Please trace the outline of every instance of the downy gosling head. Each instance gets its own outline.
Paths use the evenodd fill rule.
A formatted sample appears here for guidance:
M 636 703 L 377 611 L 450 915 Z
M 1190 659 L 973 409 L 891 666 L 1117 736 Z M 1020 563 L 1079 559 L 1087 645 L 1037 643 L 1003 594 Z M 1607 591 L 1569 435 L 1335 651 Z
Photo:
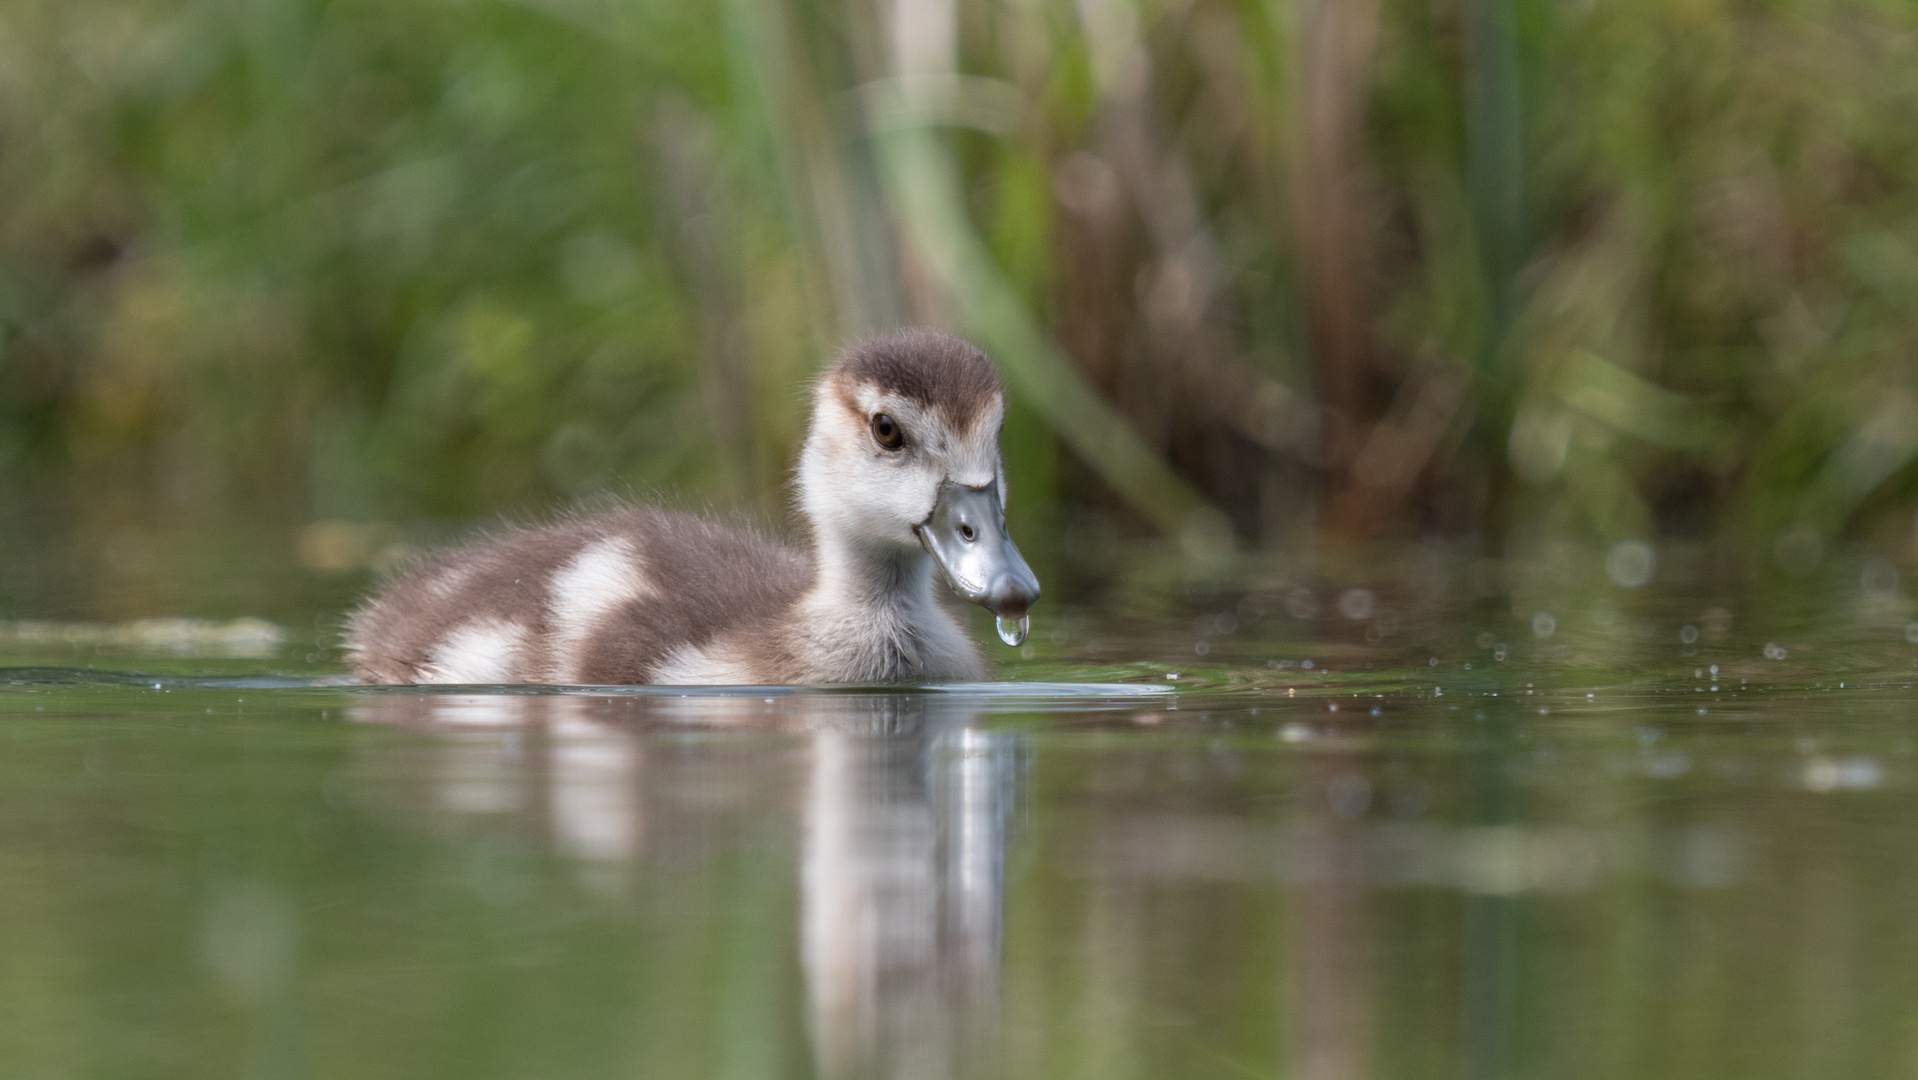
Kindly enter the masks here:
M 813 542 L 802 550 L 690 515 L 641 506 L 624 506 L 535 528 L 516 529 L 427 557 L 389 582 L 349 618 L 347 656 L 363 680 L 383 683 L 750 684 L 983 679 L 987 669 L 977 648 L 937 600 L 935 581 L 942 577 L 961 597 L 992 610 L 1007 644 L 1024 641 L 1027 610 L 1039 597 L 1039 583 L 1007 534 L 1003 509 L 1004 469 L 998 446 L 1005 395 L 985 355 L 956 337 L 925 331 L 901 331 L 872 338 L 848 349 L 814 385 L 812 419 L 798 467 L 798 504 Z
M 987 358 L 977 349 L 956 337 L 924 331 L 903 331 L 870 340 L 849 351 L 815 384 L 811 425 L 798 468 L 799 506 L 813 527 L 821 572 L 847 576 L 846 587 L 863 581 L 876 590 L 898 589 L 932 562 L 956 594 L 993 612 L 1010 644 L 1023 639 L 1027 614 L 1041 587 L 1006 531 L 1003 498 L 1007 483 L 998 441 L 1005 413 L 1004 392 Z

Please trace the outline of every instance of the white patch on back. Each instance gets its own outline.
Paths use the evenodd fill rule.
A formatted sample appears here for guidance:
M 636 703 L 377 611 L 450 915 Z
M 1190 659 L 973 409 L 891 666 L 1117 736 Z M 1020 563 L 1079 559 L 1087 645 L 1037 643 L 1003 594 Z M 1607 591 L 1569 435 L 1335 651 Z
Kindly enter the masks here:
M 526 629 L 522 624 L 485 621 L 465 625 L 449 634 L 432 652 L 419 681 L 436 684 L 494 684 L 518 681 L 516 662 L 526 635 Z
M 759 681 L 749 665 L 732 651 L 716 643 L 703 648 L 682 646 L 669 652 L 649 676 L 648 682 L 657 685 L 752 685 Z
M 557 683 L 577 683 L 581 677 L 580 668 L 588 646 L 609 615 L 636 599 L 656 594 L 642 568 L 638 552 L 630 541 L 617 537 L 600 540 L 588 545 L 554 575 L 549 592 L 552 648 L 551 677 Z

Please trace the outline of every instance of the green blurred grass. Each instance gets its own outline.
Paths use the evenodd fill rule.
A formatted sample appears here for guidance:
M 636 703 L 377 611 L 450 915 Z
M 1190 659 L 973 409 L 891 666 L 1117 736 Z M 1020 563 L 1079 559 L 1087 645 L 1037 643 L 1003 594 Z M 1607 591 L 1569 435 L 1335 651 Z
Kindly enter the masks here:
M 1793 0 L 1764 4 L 1489 0 L 1328 8 L 1289 3 L 973 2 L 944 23 L 938 5 L 793 2 L 9 2 L 0 6 L 0 497 L 80 540 L 245 522 L 295 553 L 308 523 L 454 521 L 533 513 L 609 490 L 778 519 L 808 376 L 850 337 L 897 322 L 948 324 L 987 344 L 1009 376 L 1014 520 L 1051 539 L 1092 527 L 1181 536 L 1189 549 L 1431 534 L 1474 537 L 1494 552 L 1637 537 L 1716 542 L 1753 575 L 1804 562 L 1770 555 L 1780 537 L 1861 538 L 1903 558 L 1918 475 L 1918 126 L 1918 13 L 1906 5 Z

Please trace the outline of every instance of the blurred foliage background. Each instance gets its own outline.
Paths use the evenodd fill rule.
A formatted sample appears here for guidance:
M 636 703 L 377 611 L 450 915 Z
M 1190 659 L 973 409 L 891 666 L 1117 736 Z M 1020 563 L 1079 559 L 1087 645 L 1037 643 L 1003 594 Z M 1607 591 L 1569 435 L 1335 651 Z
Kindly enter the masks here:
M 1870 0 L 889 0 L 5 0 L 0 5 L 0 518 L 13 559 L 0 596 L 14 610 L 74 608 L 34 583 L 25 550 L 68 552 L 95 582 L 154 558 L 168 535 L 220 536 L 217 558 L 324 571 L 364 570 L 427 523 L 538 513 L 597 492 L 633 493 L 781 521 L 808 378 L 849 338 L 896 323 L 948 325 L 989 348 L 1015 394 L 1007 435 L 1017 532 L 1076 567 L 1127 538 L 1162 535 L 1196 552 L 1448 536 L 1494 554 L 1552 544 L 1680 538 L 1719 547 L 1744 574 L 1800 573 L 1845 537 L 1908 547 L 1918 430 L 1918 7 Z M 88 609 L 138 615 L 183 603 L 153 581 Z

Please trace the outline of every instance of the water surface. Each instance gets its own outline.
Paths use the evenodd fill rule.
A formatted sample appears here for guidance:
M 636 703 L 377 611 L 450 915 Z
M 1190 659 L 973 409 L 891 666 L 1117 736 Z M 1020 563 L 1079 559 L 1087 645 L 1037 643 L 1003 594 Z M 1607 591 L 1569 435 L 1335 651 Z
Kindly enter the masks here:
M 1907 1076 L 1918 1049 L 1918 758 L 1903 608 L 1788 608 L 1768 615 L 1679 597 L 1566 604 L 1546 622 L 1524 602 L 1383 620 L 1335 590 L 1300 618 L 1284 593 L 1202 596 L 1179 615 L 1096 608 L 1035 613 L 1034 639 L 993 685 L 839 691 L 457 688 L 433 692 L 324 685 L 338 660 L 301 642 L 233 647 L 212 631 L 165 650 L 135 636 L 64 631 L 14 636 L 0 661 L 0 1075 L 57 1077 L 1313 1077 Z

